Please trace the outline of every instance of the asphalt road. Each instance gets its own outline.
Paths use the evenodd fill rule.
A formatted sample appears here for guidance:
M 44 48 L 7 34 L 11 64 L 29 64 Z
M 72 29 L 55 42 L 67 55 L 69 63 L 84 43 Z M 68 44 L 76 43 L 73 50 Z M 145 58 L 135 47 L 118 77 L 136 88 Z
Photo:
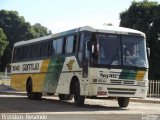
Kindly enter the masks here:
M 160 104 L 152 103 L 146 103 L 130 102 L 129 106 L 126 108 L 119 108 L 118 105 L 117 101 L 115 100 L 86 99 L 85 104 L 83 107 L 76 107 L 73 102 L 73 100 L 71 101 L 62 101 L 58 100 L 58 98 L 54 96 L 50 97 L 45 96 L 42 100 L 37 101 L 33 100 L 29 100 L 23 95 L 16 95 L 12 94 L 8 95 L 0 93 L 0 119 L 7 119 L 7 120 L 12 117 L 15 117 L 15 115 L 21 119 L 25 120 L 25 119 L 29 120 L 34 119 L 41 119 L 54 120 L 154 120 L 160 120 Z M 13 116 L 8 116 L 11 115 Z

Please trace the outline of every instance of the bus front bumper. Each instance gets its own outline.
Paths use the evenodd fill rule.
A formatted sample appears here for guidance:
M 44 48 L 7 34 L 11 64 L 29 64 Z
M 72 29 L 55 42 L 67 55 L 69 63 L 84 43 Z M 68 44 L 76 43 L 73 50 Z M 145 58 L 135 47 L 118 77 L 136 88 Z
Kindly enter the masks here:
M 89 96 L 105 97 L 130 97 L 141 98 L 145 98 L 147 95 L 148 87 L 146 86 L 134 86 L 124 85 L 126 86 L 122 85 L 111 85 L 101 84 L 97 84 L 93 83 L 95 84 L 90 84 Z

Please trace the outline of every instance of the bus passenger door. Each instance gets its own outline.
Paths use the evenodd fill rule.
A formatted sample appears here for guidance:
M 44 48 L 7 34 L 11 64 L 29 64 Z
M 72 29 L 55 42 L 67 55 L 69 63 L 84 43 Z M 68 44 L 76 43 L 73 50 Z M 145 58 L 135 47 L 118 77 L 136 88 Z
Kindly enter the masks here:
M 89 57 L 89 52 L 87 48 L 87 45 L 88 41 L 85 41 L 84 45 L 83 54 L 83 69 L 82 74 L 84 78 L 87 78 L 88 76 L 88 71 Z
M 88 49 L 90 39 L 91 37 L 91 32 L 81 32 L 80 35 L 79 49 L 78 56 L 79 61 L 80 65 L 82 68 L 82 76 L 83 78 L 87 78 L 88 76 L 88 72 L 89 58 L 90 60 L 89 53 L 90 55 L 89 51 L 89 47 Z

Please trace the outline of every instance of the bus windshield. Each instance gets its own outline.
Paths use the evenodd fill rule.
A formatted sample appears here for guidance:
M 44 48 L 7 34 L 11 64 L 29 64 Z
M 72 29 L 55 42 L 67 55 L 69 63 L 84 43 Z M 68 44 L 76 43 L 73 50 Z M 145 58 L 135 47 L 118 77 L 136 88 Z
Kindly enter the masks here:
M 121 35 L 103 34 L 98 33 L 97 35 L 96 33 L 97 53 L 97 61 L 98 65 L 111 65 L 115 66 L 115 65 L 140 67 L 146 68 L 148 67 L 146 53 L 145 45 L 145 41 L 143 37 L 125 35 Z

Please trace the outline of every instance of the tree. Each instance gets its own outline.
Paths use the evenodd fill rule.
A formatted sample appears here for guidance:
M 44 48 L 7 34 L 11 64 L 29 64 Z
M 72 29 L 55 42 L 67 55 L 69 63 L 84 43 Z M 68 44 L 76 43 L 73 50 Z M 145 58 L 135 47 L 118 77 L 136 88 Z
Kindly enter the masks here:
M 9 42 L 9 44 L 5 50 L 1 60 L 2 65 L 3 69 L 5 68 L 6 64 L 10 63 L 11 61 L 11 55 L 14 43 L 19 41 L 32 39 L 33 38 L 39 37 L 50 34 L 52 33 L 46 30 L 48 29 L 44 27 L 39 24 L 35 24 L 35 26 L 33 26 L 28 22 L 26 22 L 23 16 L 19 16 L 19 13 L 17 11 L 13 11 L 1 10 L 0 13 L 0 26 L 3 30 L 6 35 Z
M 2 29 L 0 27 L 0 59 L 1 57 L 2 56 L 7 45 L 8 45 L 7 38 Z
M 8 44 L 7 38 L 2 29 L 0 27 L 0 58 L 1 60 L 1 56 L 3 55 L 5 49 Z
M 159 19 L 160 13 L 160 4 L 159 6 L 158 2 L 154 2 L 146 0 L 139 2 L 133 1 L 130 7 L 125 11 L 121 13 L 120 14 L 120 26 L 125 27 L 136 29 L 141 31 L 145 33 L 146 35 L 146 37 L 147 43 L 151 50 L 150 61 L 149 79 L 160 79 L 160 60 L 160 56 L 158 55 L 160 52 L 160 47 L 158 47 L 160 44 L 156 44 L 158 43 L 158 34 L 160 33 L 159 28 L 160 30 L 160 17 Z
M 41 23 L 37 23 L 33 25 L 33 28 L 36 33 L 36 37 L 41 37 L 47 35 L 52 34 L 50 30 L 49 32 L 48 29 L 40 24 Z
M 1 69 L 4 69 L 6 64 L 10 63 L 11 61 L 11 56 L 13 45 L 14 43 L 19 41 L 22 40 L 26 40 L 32 38 L 34 38 L 36 34 L 29 23 L 26 23 L 24 17 L 18 15 L 18 12 L 14 11 L 10 11 L 2 10 L 0 12 L 0 26 L 3 30 L 7 37 L 8 38 L 9 44 L 5 50 L 1 60 L 2 66 L 3 68 Z

